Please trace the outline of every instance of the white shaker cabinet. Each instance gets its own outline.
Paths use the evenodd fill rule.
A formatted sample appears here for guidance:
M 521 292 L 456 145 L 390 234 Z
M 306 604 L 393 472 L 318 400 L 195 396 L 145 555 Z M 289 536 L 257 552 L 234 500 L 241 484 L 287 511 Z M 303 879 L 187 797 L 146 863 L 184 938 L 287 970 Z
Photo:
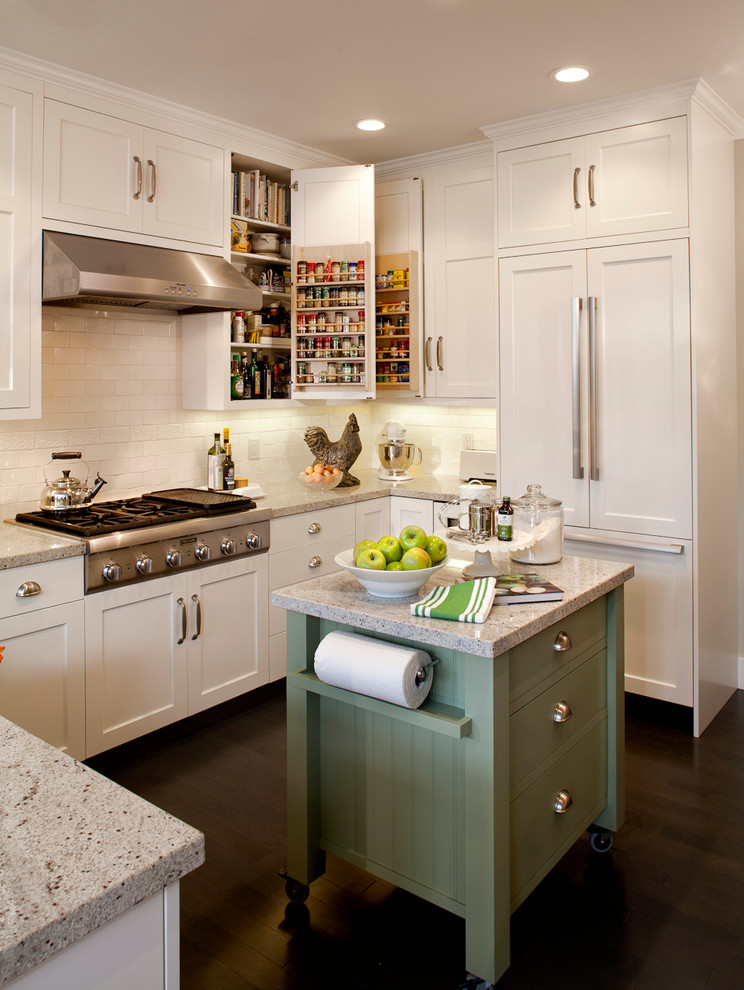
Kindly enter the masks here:
M 493 174 L 489 167 L 427 176 L 424 195 L 425 318 L 424 323 L 424 360 L 425 392 L 428 397 L 489 398 L 497 395 L 496 275 L 494 260 Z
M 4 648 L 0 661 L 0 715 L 79 760 L 85 758 L 85 695 L 83 581 L 83 558 L 79 557 L 45 562 L 0 571 L 0 646 Z
M 43 214 L 45 218 L 133 233 L 139 233 L 221 247 L 224 241 L 224 154 L 221 148 L 136 124 L 120 118 L 48 99 L 45 103 Z
M 40 192 L 41 83 L 0 71 L 0 419 L 32 418 L 41 416 L 41 310 L 39 289 L 41 266 L 41 233 L 38 221 Z
M 498 207 L 498 242 L 500 248 L 683 227 L 688 223 L 686 116 L 681 116 L 500 152 L 497 157 Z

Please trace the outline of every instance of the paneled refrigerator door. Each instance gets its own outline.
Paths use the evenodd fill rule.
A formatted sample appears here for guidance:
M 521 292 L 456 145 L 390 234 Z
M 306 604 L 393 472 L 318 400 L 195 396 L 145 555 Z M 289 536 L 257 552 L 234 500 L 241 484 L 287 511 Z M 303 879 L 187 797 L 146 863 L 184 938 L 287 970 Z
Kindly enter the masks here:
M 586 252 L 576 251 L 500 260 L 500 405 L 501 439 L 500 491 L 515 498 L 525 492 L 529 483 L 539 483 L 546 493 L 563 501 L 567 525 L 589 526 L 587 345 L 586 322 Z
M 374 166 L 366 165 L 296 170 L 291 175 L 292 258 L 292 397 L 303 399 L 366 399 L 375 397 L 374 356 L 374 270 L 375 209 Z M 341 277 L 302 282 L 298 274 L 298 264 L 324 263 L 328 259 L 339 262 L 364 263 L 364 279 Z M 308 297 L 308 291 L 320 288 L 341 293 L 339 301 Z M 298 333 L 298 314 L 308 318 Z M 298 349 L 303 342 L 304 356 Z
M 687 239 L 591 250 L 587 252 L 590 356 L 594 337 L 594 361 L 590 360 L 590 449 L 591 528 L 633 534 L 688 539 L 692 537 L 691 500 L 691 428 L 689 271 Z

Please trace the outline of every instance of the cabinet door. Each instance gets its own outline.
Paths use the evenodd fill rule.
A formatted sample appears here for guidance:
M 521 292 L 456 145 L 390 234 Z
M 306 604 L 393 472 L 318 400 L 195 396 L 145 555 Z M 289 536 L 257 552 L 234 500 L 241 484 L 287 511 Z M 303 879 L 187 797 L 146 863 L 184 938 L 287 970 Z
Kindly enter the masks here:
M 585 302 L 586 290 L 586 255 L 584 250 L 511 259 L 500 260 L 500 491 L 517 498 L 530 483 L 540 483 L 546 493 L 562 499 L 567 524 L 589 525 L 587 363 Z
M 171 238 L 221 246 L 224 239 L 224 173 L 224 154 L 222 149 L 162 132 L 146 129 L 144 133 L 144 159 L 145 167 L 143 217 L 143 232 Z
M 498 247 L 506 247 L 576 239 L 585 236 L 586 200 L 584 194 L 584 138 L 576 138 L 498 153 L 497 161 L 498 207 Z
M 359 244 L 367 242 L 374 246 L 375 224 L 374 197 L 374 166 L 346 166 L 342 167 L 294 170 L 291 175 L 293 187 L 291 203 L 292 243 L 307 247 L 341 244 Z
M 120 588 L 87 596 L 85 600 L 86 630 L 86 701 L 87 755 L 90 756 L 187 716 L 187 641 L 193 630 L 184 627 L 187 605 L 187 586 L 185 576 L 151 581 L 139 586 Z
M 33 163 L 34 94 L 0 84 L 0 418 L 40 416 L 40 336 L 40 308 L 39 285 L 41 260 L 39 231 L 34 232 L 32 221 L 32 180 L 36 172 Z
M 146 194 L 140 180 L 144 181 L 142 142 L 142 127 L 121 119 L 46 99 L 44 121 L 44 158 L 43 213 L 44 217 L 127 231 L 140 231 L 142 227 L 142 205 Z
M 85 686 L 83 614 L 83 600 L 11 617 L 0 621 L 0 645 L 4 648 L 0 663 L 0 714 L 77 759 L 85 759 Z
M 365 539 L 370 539 L 376 541 L 390 533 L 390 501 L 387 497 L 355 503 L 356 517 L 356 528 L 355 543 Z
M 268 632 L 268 563 L 266 553 L 200 570 L 192 576 L 189 585 L 189 641 L 188 678 L 189 714 L 200 711 L 267 683 L 269 675 Z
M 681 240 L 588 251 L 588 294 L 596 299 L 595 424 L 596 448 L 595 478 L 590 482 L 591 520 L 592 528 L 683 539 L 691 538 L 691 377 L 688 241 Z
M 434 519 L 433 502 L 427 499 L 411 498 L 392 496 L 390 500 L 390 528 L 391 534 L 397 537 L 405 526 L 414 525 L 421 527 L 430 536 L 434 530 Z
M 497 337 L 495 323 L 496 295 L 494 253 L 493 177 L 491 168 L 471 171 L 435 176 L 427 180 L 425 195 L 426 280 L 424 344 L 425 388 L 427 396 L 476 398 L 497 396 Z
M 587 186 L 584 211 L 587 237 L 657 230 L 688 226 L 688 214 L 686 117 L 677 117 L 589 135 L 586 139 Z

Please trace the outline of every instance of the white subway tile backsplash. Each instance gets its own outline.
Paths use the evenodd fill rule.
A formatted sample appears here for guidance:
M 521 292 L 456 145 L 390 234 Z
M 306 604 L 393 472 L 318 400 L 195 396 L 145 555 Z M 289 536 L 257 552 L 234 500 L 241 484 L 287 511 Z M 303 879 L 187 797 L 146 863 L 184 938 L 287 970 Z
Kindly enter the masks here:
M 130 442 L 130 431 L 126 426 L 118 425 L 112 428 L 102 428 L 100 436 L 101 443 L 108 444 L 124 444 Z

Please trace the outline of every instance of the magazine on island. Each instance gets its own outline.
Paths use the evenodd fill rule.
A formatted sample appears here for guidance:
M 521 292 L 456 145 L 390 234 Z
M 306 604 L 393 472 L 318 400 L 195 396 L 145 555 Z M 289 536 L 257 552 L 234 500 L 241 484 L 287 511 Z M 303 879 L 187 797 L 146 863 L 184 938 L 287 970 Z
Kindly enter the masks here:
M 535 603 L 561 600 L 563 596 L 562 590 L 536 573 L 510 573 L 497 576 L 494 600 L 493 605 L 521 603 Z

